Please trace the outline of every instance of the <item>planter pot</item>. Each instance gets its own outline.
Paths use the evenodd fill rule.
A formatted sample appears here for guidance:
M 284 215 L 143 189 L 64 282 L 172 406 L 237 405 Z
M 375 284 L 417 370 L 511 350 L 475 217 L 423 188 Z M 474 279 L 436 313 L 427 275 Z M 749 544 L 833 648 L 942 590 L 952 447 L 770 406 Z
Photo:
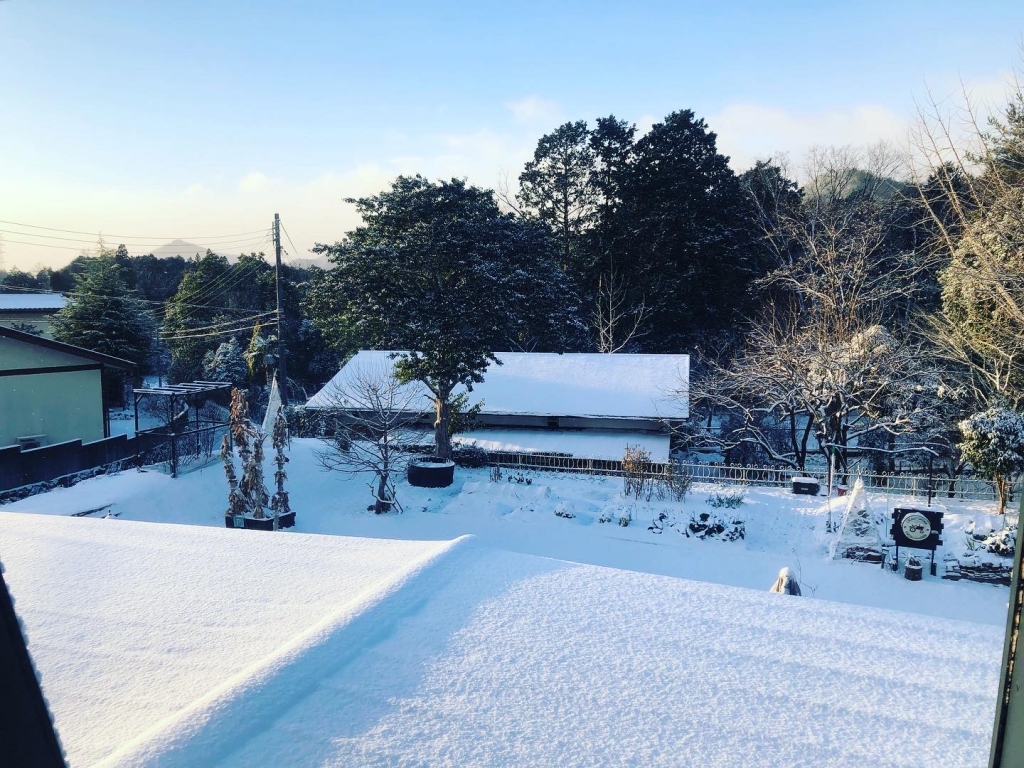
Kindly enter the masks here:
M 274 522 L 272 516 L 262 519 L 255 519 L 250 517 L 239 515 L 235 516 L 229 515 L 225 515 L 225 526 L 228 528 L 242 528 L 254 530 L 261 530 L 272 531 Z M 295 512 L 293 511 L 279 517 L 279 528 L 289 528 L 295 526 Z
M 837 496 L 842 497 L 846 496 L 849 492 L 848 487 L 844 485 L 838 485 L 836 489 L 837 491 Z
M 820 488 L 820 484 L 816 479 L 808 477 L 792 477 L 792 491 L 794 494 L 813 495 L 818 495 Z
M 923 565 L 907 565 L 905 568 L 905 579 L 912 581 L 922 581 Z
M 448 487 L 454 482 L 454 462 L 434 457 L 413 460 L 408 466 L 407 477 L 410 485 L 417 487 L 434 488 Z

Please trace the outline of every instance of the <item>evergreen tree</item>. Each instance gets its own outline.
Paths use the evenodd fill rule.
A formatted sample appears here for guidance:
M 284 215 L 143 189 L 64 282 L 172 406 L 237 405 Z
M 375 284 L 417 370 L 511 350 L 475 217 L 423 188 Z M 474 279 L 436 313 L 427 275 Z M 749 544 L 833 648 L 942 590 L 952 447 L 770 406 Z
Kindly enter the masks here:
M 150 351 L 153 345 L 154 323 L 145 307 L 128 288 L 123 277 L 123 269 L 111 256 L 106 255 L 89 260 L 83 272 L 76 276 L 74 298 L 68 305 L 54 315 L 52 325 L 53 336 L 58 340 L 135 363 L 138 377 L 145 372 Z
M 677 352 L 688 349 L 711 334 L 731 330 L 749 309 L 746 288 L 758 270 L 750 249 L 749 226 L 741 187 L 727 160 L 716 148 L 716 137 L 690 109 L 672 113 L 636 143 L 634 160 L 622 186 L 620 216 L 625 216 L 618 248 L 621 268 L 629 277 L 634 290 L 650 311 L 652 332 L 645 340 L 644 347 L 652 351 Z
M 209 381 L 228 382 L 236 386 L 243 385 L 248 376 L 248 371 L 241 347 L 235 338 L 231 337 L 228 341 L 221 343 L 214 351 L 207 353 L 204 359 L 204 378 Z
M 228 284 L 231 268 L 226 258 L 207 251 L 205 256 L 191 261 L 174 295 L 166 304 L 162 333 L 171 353 L 170 380 L 176 382 L 202 379 L 204 356 L 222 341 L 224 337 L 212 332 L 220 328 L 235 315 L 223 309 L 228 306 L 224 291 L 218 288 Z
M 473 187 L 460 180 L 436 183 L 417 177 L 399 177 L 387 192 L 354 201 L 364 223 L 335 246 L 318 246 L 313 251 L 327 255 L 336 268 L 322 274 L 310 292 L 309 312 L 314 322 L 341 350 L 365 348 L 408 350 L 395 367 L 403 378 L 422 381 L 435 396 L 435 435 L 437 456 L 450 457 L 448 424 L 454 387 L 481 382 L 488 366 L 496 360 L 494 352 L 511 348 L 561 349 L 568 337 L 582 330 L 564 277 L 557 265 L 557 249 L 544 225 L 517 219 L 500 211 L 491 191 Z
M 996 486 L 999 514 L 1004 511 L 1009 490 L 1007 482 L 1024 469 L 1024 417 L 1008 408 L 994 407 L 984 412 L 977 413 L 959 423 L 963 437 L 960 447 L 965 460 L 979 472 L 991 477 Z
M 596 198 L 591 179 L 594 163 L 594 154 L 590 140 L 591 135 L 585 120 L 563 124 L 553 132 L 542 137 L 539 141 L 532 160 L 528 162 L 519 178 L 520 188 L 518 196 L 524 210 L 536 216 L 550 227 L 560 245 L 562 267 L 578 285 L 587 273 L 588 262 L 582 246 L 583 233 L 592 223 Z

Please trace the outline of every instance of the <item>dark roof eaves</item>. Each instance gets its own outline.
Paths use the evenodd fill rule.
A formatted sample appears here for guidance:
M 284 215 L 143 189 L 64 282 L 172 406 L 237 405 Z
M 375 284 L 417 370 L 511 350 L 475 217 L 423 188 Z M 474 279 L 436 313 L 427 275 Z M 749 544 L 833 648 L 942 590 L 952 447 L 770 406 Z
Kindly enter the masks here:
M 60 352 L 77 356 L 112 367 L 128 370 L 133 370 L 138 366 L 130 361 L 118 358 L 59 341 L 48 339 L 0 325 L 0 335 L 8 338 Z

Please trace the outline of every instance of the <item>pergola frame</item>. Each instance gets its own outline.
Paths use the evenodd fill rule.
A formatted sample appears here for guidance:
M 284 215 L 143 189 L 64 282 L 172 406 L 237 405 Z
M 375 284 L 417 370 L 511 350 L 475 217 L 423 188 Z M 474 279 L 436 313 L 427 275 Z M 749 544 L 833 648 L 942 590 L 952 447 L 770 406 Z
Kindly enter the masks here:
M 195 401 L 195 396 L 231 389 L 232 385 L 228 382 L 196 381 L 133 390 L 135 429 L 136 435 L 139 430 L 139 403 L 143 397 L 151 396 L 169 400 L 171 414 L 175 412 L 176 399 L 180 398 L 187 404 Z M 198 413 L 198 408 L 196 408 L 196 425 L 199 426 Z M 173 421 L 168 426 L 173 430 Z

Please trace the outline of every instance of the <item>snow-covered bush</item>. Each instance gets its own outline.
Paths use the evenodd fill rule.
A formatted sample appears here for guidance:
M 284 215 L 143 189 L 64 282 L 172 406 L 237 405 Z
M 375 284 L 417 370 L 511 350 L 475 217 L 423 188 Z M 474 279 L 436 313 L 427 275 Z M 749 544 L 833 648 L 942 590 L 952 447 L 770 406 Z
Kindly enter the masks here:
M 452 459 L 457 466 L 465 468 L 481 468 L 487 465 L 488 455 L 486 451 L 476 446 L 461 446 L 452 448 Z
M 229 488 L 229 514 L 245 514 L 254 519 L 266 519 L 264 510 L 270 499 L 263 482 L 263 442 L 266 436 L 248 419 L 248 405 L 244 391 L 235 388 L 232 393 L 229 427 L 232 438 L 242 465 L 242 478 L 236 482 L 231 449 L 226 436 L 221 448 L 221 455 Z
M 680 468 L 676 468 L 671 464 L 667 464 L 663 472 L 655 478 L 655 494 L 660 501 L 668 499 L 677 502 L 683 502 L 691 488 L 693 480 L 690 473 Z
M 977 413 L 958 423 L 963 439 L 959 445 L 964 459 L 977 471 L 989 476 L 995 482 L 1000 514 L 1004 511 L 1008 493 L 1008 483 L 1014 475 L 1024 470 L 1024 417 L 1012 410 L 1001 407 L 994 407 L 983 412 Z
M 554 509 L 555 516 L 567 519 L 573 519 L 576 517 L 576 513 L 571 505 L 564 502 L 559 502 Z
M 976 530 L 976 523 L 972 520 L 965 526 L 966 544 L 969 554 L 980 550 L 1006 557 L 1014 556 L 1017 531 L 1017 525 L 1008 526 L 997 531 L 990 530 L 987 526 L 982 530 Z
M 650 452 L 638 446 L 627 445 L 622 463 L 623 475 L 623 495 L 649 501 L 654 491 L 654 479 Z
M 708 513 L 700 513 L 696 518 L 692 517 L 683 532 L 687 536 L 692 536 L 701 539 L 718 537 L 726 541 L 732 541 L 745 538 L 745 523 L 741 520 L 730 520 Z
M 730 491 L 715 491 L 710 494 L 704 502 L 714 508 L 720 508 L 737 509 L 745 503 L 745 492 L 738 490 Z

